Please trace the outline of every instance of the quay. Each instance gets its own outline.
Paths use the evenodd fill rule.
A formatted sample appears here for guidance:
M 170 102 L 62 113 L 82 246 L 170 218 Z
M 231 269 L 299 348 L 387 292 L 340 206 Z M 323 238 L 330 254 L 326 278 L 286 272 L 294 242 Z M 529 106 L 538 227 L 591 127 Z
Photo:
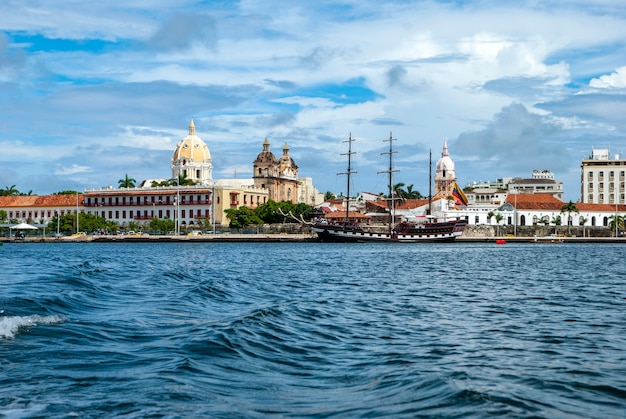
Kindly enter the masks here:
M 0 237 L 0 243 L 129 243 L 150 243 L 173 242 L 190 243 L 253 242 L 318 242 L 317 234 L 311 233 L 277 233 L 273 234 L 257 233 L 250 234 L 232 233 L 219 233 L 194 236 L 183 235 L 179 236 L 171 235 L 143 235 L 139 236 L 117 235 L 102 235 L 73 237 L 67 236 L 59 238 L 53 237 L 28 236 L 23 239 L 17 239 L 10 237 Z M 468 237 L 462 236 L 456 239 L 455 243 L 491 243 L 495 244 L 518 243 L 543 244 L 560 244 L 565 243 L 569 244 L 592 243 L 602 244 L 617 243 L 626 243 L 626 237 L 556 237 L 544 236 L 535 238 L 529 237 L 489 236 L 491 237 L 477 236 Z

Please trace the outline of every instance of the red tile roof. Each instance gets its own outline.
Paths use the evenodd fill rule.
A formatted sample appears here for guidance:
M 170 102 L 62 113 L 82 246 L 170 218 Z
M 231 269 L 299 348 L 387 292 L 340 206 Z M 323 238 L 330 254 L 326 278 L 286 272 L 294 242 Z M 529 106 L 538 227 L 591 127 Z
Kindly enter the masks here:
M 61 207 L 76 206 L 76 194 L 64 194 L 62 195 L 27 196 L 0 196 L 0 208 L 25 207 Z M 84 196 L 81 194 L 78 195 L 78 202 L 82 203 Z
M 560 211 L 567 203 L 560 200 L 549 194 L 508 194 L 505 202 L 509 203 L 514 206 L 516 205 L 518 210 L 535 210 Z M 602 204 L 580 203 L 578 202 L 574 204 L 579 211 L 608 212 L 615 211 L 615 204 Z M 626 205 L 618 205 L 618 211 L 622 212 L 626 211 Z

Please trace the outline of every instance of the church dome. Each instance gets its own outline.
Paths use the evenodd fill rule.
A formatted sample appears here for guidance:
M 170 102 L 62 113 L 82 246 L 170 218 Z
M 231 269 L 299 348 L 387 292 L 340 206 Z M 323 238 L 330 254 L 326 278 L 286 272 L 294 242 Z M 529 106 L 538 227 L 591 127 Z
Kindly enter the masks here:
M 269 141 L 266 137 L 263 144 L 263 149 L 257 156 L 254 162 L 256 164 L 265 164 L 269 163 L 274 164 L 279 163 L 275 156 L 270 150 L 270 145 Z
M 175 162 L 179 162 L 185 166 L 188 162 L 194 162 L 211 161 L 211 156 L 208 147 L 205 142 L 196 135 L 195 134 L 195 126 L 192 119 L 189 126 L 189 134 L 179 142 L 175 151 L 174 152 L 172 160 Z
M 445 173 L 454 174 L 455 169 L 455 165 L 453 161 L 448 152 L 447 141 L 444 140 L 444 146 L 441 158 L 437 161 L 436 168 L 436 172 L 441 173 L 445 175 Z
M 210 152 L 204 141 L 195 135 L 195 125 L 192 119 L 189 125 L 189 134 L 179 142 L 174 152 L 172 159 L 172 178 L 177 179 L 178 177 L 183 176 L 192 181 L 202 184 L 212 179 L 212 172 L 213 166 Z

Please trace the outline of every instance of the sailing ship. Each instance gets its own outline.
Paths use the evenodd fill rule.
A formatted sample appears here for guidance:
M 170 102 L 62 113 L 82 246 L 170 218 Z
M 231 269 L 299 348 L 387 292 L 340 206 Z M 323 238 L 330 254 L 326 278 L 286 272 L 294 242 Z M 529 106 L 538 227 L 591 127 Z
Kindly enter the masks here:
M 390 222 L 388 231 L 377 231 L 370 226 L 364 226 L 358 222 L 354 214 L 350 214 L 350 178 L 353 173 L 351 162 L 353 153 L 352 146 L 354 140 L 350 134 L 349 139 L 344 141 L 348 143 L 348 153 L 342 154 L 348 157 L 347 171 L 339 174 L 345 174 L 347 178 L 347 202 L 345 216 L 343 221 L 331 222 L 326 218 L 322 218 L 312 226 L 313 231 L 317 234 L 320 240 L 326 242 L 366 242 L 370 241 L 383 242 L 401 242 L 405 243 L 422 242 L 448 242 L 453 241 L 462 234 L 467 224 L 466 220 L 456 219 L 440 221 L 430 215 L 432 206 L 432 195 L 430 189 L 433 180 L 429 178 L 429 216 L 422 221 L 403 221 L 395 226 L 395 203 L 396 199 L 393 194 L 393 173 L 397 170 L 393 170 L 393 140 L 392 135 L 384 142 L 389 142 L 389 151 L 384 153 L 389 155 L 389 169 L 381 173 L 387 173 L 389 177 Z M 430 173 L 432 173 L 432 158 L 430 166 Z

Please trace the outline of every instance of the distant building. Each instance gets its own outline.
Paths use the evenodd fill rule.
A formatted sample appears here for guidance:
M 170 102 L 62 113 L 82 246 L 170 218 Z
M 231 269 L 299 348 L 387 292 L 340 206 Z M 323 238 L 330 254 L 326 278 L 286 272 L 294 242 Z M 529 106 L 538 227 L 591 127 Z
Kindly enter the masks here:
M 145 181 L 135 188 L 115 188 L 111 186 L 86 190 L 84 194 L 67 195 L 0 197 L 0 209 L 5 210 L 9 220 L 25 221 L 46 224 L 58 214 L 62 215 L 79 212 L 86 212 L 116 222 L 123 228 L 134 222 L 144 225 L 154 218 L 175 220 L 177 227 L 184 228 L 213 225 L 228 226 L 230 221 L 226 216 L 226 209 L 238 209 L 244 206 L 253 209 L 271 200 L 314 205 L 323 202 L 323 196 L 313 185 L 312 178 L 298 178 L 298 167 L 289 153 L 289 146 L 284 143 L 282 157 L 276 158 L 270 151 L 269 140 L 265 139 L 262 150 L 253 164 L 254 176 L 248 179 L 212 179 L 213 163 L 208 147 L 195 133 L 195 125 L 193 119 L 189 125 L 189 133 L 177 145 L 171 161 L 172 178 L 176 180 L 182 177 L 194 181 L 195 185 L 151 186 L 155 184 L 168 183 L 166 179 L 156 179 Z
M 269 198 L 277 202 L 286 201 L 297 203 L 299 199 L 298 188 L 300 182 L 298 178 L 298 168 L 293 159 L 289 154 L 289 146 L 285 143 L 283 147 L 283 154 L 278 160 L 270 150 L 270 144 L 267 137 L 263 144 L 263 150 L 258 155 L 253 164 L 253 173 L 254 185 L 258 188 L 268 189 Z
M 583 160 L 581 164 L 581 202 L 586 203 L 611 204 L 621 204 L 625 203 L 625 188 L 624 184 L 626 165 L 626 160 L 621 158 L 617 153 L 611 160 L 610 155 L 610 149 L 593 149 L 591 156 Z
M 549 170 L 533 170 L 531 178 L 510 177 L 500 178 L 493 182 L 475 182 L 466 186 L 466 193 L 470 205 L 491 204 L 498 205 L 502 203 L 508 194 L 512 193 L 537 194 L 535 193 L 549 194 L 560 200 L 563 200 L 563 183 L 554 179 L 554 174 Z
M 524 193 L 526 194 L 545 193 L 549 194 L 562 201 L 563 199 L 563 182 L 555 181 L 554 174 L 549 170 L 533 170 L 532 177 L 530 178 L 514 178 L 509 181 L 507 190 L 511 193 Z
M 211 155 L 205 142 L 195 134 L 195 125 L 192 119 L 189 125 L 189 134 L 179 142 L 173 154 L 171 167 L 172 171 L 172 178 L 175 179 L 182 177 L 189 179 L 195 182 L 199 185 L 207 184 L 211 181 L 213 168 Z

